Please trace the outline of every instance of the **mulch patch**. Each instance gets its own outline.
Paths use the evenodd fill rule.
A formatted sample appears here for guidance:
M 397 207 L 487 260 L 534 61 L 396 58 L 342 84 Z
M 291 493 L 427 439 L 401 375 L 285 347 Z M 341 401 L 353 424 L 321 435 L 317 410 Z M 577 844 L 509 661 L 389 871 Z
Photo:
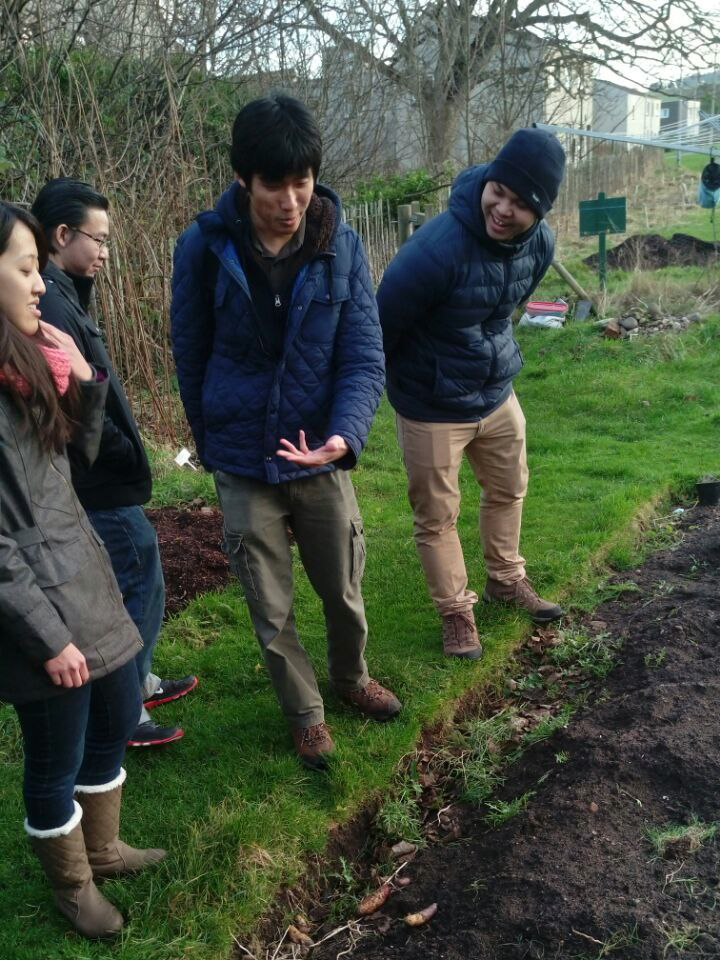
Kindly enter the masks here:
M 633 235 L 607 252 L 607 265 L 611 268 L 627 270 L 641 269 L 650 270 L 676 265 L 696 265 L 701 266 L 720 263 L 720 244 L 705 241 L 690 235 L 676 233 L 668 240 L 658 235 Z M 598 253 L 585 258 L 584 263 L 593 268 L 597 267 Z
M 617 577 L 618 598 L 604 603 L 579 627 L 623 640 L 617 664 L 591 702 L 551 738 L 533 746 L 506 772 L 506 780 L 496 799 L 508 801 L 533 791 L 528 807 L 496 829 L 489 828 L 481 808 L 455 808 L 461 842 L 435 843 L 419 851 L 402 872 L 413 881 L 392 895 L 374 922 L 363 922 L 364 936 L 334 936 L 311 953 L 313 960 L 327 960 L 340 956 L 386 960 L 598 960 L 603 956 L 628 960 L 693 960 L 720 956 L 720 835 L 695 848 L 681 844 L 663 858 L 651 848 L 646 829 L 689 823 L 694 816 L 708 825 L 720 819 L 720 685 L 717 662 L 720 633 L 720 508 L 693 508 L 680 519 L 681 543 L 652 555 L 643 567 Z M 401 918 L 436 902 L 437 914 L 423 927 L 409 929 Z
M 210 591 L 221 589 L 231 581 L 227 558 L 221 549 L 223 534 L 222 513 L 210 507 L 190 508 L 165 507 L 146 511 L 157 533 L 163 571 L 166 584 L 166 617 L 171 616 L 184 608 L 196 595 Z

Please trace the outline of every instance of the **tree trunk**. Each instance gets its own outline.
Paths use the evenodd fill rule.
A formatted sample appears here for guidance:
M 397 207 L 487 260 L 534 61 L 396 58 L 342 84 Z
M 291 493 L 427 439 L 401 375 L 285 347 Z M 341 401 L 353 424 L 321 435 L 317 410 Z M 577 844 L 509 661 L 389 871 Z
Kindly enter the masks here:
M 456 99 L 448 100 L 430 94 L 421 98 L 418 104 L 421 113 L 423 125 L 425 158 L 428 169 L 431 173 L 437 173 L 447 166 L 450 159 L 452 148 L 457 132 L 459 116 L 459 104 Z

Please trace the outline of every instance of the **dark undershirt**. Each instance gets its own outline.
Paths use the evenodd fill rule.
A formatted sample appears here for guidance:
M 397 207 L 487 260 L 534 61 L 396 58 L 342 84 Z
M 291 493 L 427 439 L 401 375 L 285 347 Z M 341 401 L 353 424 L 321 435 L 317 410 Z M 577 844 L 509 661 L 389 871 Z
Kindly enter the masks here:
M 244 234 L 242 257 L 253 304 L 262 328 L 263 344 L 278 359 L 282 354 L 289 307 L 295 279 L 302 268 L 311 258 L 312 252 L 306 243 L 306 220 L 303 216 L 299 229 L 275 256 L 263 246 L 248 220 Z

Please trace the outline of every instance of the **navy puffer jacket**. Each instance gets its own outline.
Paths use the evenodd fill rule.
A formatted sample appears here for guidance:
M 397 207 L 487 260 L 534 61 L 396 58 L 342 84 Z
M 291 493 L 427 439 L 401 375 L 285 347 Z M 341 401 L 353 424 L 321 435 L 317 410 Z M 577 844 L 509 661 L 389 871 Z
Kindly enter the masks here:
M 482 164 L 463 171 L 453 185 L 448 211 L 430 220 L 405 243 L 387 269 L 377 293 L 386 356 L 389 402 L 405 418 L 430 422 L 462 422 L 478 420 L 488 415 L 508 397 L 513 381 L 523 362 L 512 332 L 511 311 L 532 293 L 553 260 L 554 238 L 543 220 L 509 244 L 500 243 L 487 236 L 480 202 L 487 166 Z
M 261 323 L 251 301 L 248 283 L 234 243 L 239 219 L 237 197 L 240 186 L 234 183 L 221 197 L 214 211 L 201 214 L 178 240 L 173 264 L 172 341 L 181 396 L 202 465 L 274 484 L 354 465 L 364 446 L 384 385 L 382 338 L 366 257 L 358 234 L 341 222 L 339 198 L 319 184 L 307 213 L 307 229 L 317 237 L 317 251 L 309 263 L 300 270 L 294 284 L 281 357 L 274 356 L 264 343 Z M 351 450 L 342 460 L 317 468 L 306 469 L 275 455 L 282 437 L 297 443 L 299 429 L 305 430 L 309 448 L 321 446 L 331 435 L 342 435 Z

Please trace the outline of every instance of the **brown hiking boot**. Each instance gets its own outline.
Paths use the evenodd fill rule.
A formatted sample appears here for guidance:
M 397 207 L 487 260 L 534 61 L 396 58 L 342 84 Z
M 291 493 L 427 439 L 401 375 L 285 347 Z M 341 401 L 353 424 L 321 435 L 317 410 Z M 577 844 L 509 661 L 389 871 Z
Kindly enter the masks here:
M 396 696 L 374 679 L 369 679 L 366 685 L 359 690 L 350 692 L 339 693 L 341 699 L 355 707 L 362 713 L 372 719 L 379 721 L 386 721 L 397 715 L 402 710 L 402 704 Z
M 479 659 L 482 655 L 483 649 L 479 639 L 472 610 L 455 612 L 442 617 L 442 634 L 443 650 L 445 655 L 472 660 Z
M 488 601 L 495 600 L 511 604 L 528 612 L 535 623 L 542 624 L 547 623 L 561 618 L 564 614 L 563 608 L 538 596 L 527 577 L 511 583 L 503 583 L 488 577 L 483 595 L 483 600 Z
M 291 732 L 297 754 L 301 762 L 307 767 L 314 770 L 322 770 L 327 769 L 329 756 L 334 752 L 335 746 L 327 725 L 323 722 L 306 727 L 292 729 Z

